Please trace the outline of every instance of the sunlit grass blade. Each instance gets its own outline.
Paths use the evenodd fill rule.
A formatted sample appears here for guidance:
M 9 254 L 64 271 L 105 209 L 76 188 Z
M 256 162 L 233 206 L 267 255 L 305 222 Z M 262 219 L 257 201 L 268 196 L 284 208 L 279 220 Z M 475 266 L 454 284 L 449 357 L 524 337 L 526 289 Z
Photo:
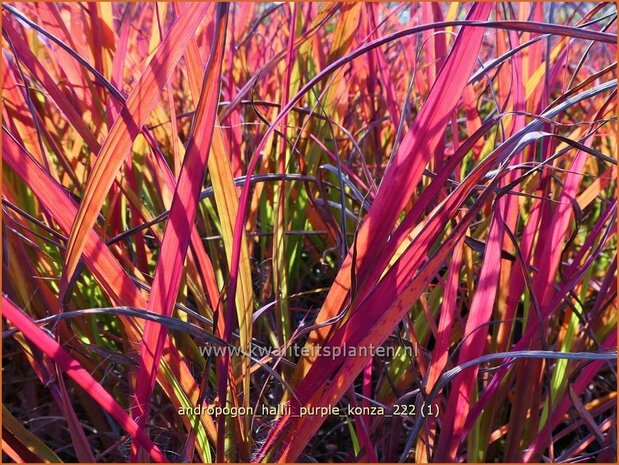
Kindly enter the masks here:
M 458 2 L 343 3 L 21 2 L 2 5 L 2 205 L 3 339 L 3 458 L 15 462 L 143 462 L 166 459 L 177 462 L 532 462 L 611 461 L 616 459 L 617 202 L 616 197 L 617 8 L 613 3 Z
M 136 138 L 155 104 L 165 83 L 172 73 L 185 48 L 206 11 L 208 4 L 188 4 L 161 43 L 131 94 L 102 145 L 85 188 L 84 195 L 70 234 L 66 252 L 62 286 L 63 291 L 74 273 L 86 242 L 86 232 L 92 228 L 120 166 L 128 155 L 134 139 Z
M 202 87 L 202 92 L 197 106 L 196 117 L 172 203 L 164 237 L 162 243 L 161 256 L 158 260 L 147 308 L 163 315 L 169 315 L 173 309 L 181 282 L 183 266 L 190 239 L 190 233 L 195 217 L 201 184 L 204 177 L 214 129 L 216 112 L 218 101 L 218 84 L 224 50 L 227 15 L 227 6 L 218 8 L 215 36 Z M 167 335 L 165 329 L 148 321 L 144 329 L 144 338 L 142 342 L 140 365 L 137 375 L 133 415 L 142 426 L 146 423 L 160 360 Z

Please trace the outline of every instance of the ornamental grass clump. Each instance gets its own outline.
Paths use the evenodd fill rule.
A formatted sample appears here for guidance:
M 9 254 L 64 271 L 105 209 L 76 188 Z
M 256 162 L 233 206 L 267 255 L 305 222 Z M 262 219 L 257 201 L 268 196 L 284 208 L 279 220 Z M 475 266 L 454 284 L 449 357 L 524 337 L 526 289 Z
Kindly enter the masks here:
M 617 130 L 617 8 L 613 3 L 210 3 L 206 2 L 26 3 L 2 4 L 2 115 L 3 375 L 2 452 L 6 462 L 397 462 L 616 461 Z

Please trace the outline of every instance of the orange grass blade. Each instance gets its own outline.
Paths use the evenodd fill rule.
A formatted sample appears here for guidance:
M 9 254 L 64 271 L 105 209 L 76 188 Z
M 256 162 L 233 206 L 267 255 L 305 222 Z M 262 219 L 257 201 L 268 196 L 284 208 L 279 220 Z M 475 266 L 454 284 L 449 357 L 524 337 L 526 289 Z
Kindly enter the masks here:
M 86 186 L 83 198 L 73 225 L 67 246 L 61 288 L 61 294 L 65 292 L 79 261 L 87 240 L 87 231 L 92 229 L 110 188 L 124 160 L 129 154 L 133 141 L 138 134 L 157 101 L 165 84 L 169 78 L 208 8 L 207 3 L 189 3 L 185 8 L 159 46 L 147 68 L 134 88 L 104 142 L 97 157 Z
M 10 412 L 3 403 L 2 408 L 2 450 L 10 456 L 15 462 L 30 463 L 36 462 L 53 463 L 62 463 L 60 459 L 46 444 L 24 427 Z

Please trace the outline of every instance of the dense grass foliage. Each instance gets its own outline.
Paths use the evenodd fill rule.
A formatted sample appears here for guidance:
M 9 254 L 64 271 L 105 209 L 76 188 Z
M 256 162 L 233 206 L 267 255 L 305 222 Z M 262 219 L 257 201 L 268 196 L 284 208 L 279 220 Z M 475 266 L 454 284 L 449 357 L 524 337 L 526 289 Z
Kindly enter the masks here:
M 2 4 L 2 111 L 3 379 L 2 448 L 4 461 L 371 462 L 615 461 L 616 453 L 617 140 L 616 5 L 611 3 L 75 3 Z

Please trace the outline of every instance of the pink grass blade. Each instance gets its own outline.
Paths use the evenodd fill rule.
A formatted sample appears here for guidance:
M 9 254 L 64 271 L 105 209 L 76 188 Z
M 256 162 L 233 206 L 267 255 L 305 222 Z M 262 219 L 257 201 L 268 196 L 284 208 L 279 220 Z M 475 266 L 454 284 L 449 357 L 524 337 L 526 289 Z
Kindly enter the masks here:
M 189 232 L 193 226 L 200 192 L 206 169 L 207 161 L 213 134 L 219 94 L 219 82 L 226 34 L 227 4 L 221 4 L 217 10 L 217 30 L 202 87 L 202 94 L 198 103 L 193 131 L 189 141 L 174 196 L 151 291 L 148 304 L 150 310 L 163 315 L 170 315 L 174 306 L 180 285 L 185 257 L 189 245 L 190 237 Z M 144 335 L 140 353 L 140 365 L 136 380 L 135 399 L 133 414 L 142 426 L 146 423 L 152 393 L 167 332 L 162 326 L 148 321 L 145 326 Z M 223 374 L 224 380 L 228 378 Z
M 49 357 L 108 413 L 138 442 L 147 450 L 152 458 L 158 462 L 167 462 L 166 458 L 156 445 L 152 443 L 142 428 L 138 426 L 118 403 L 70 354 L 40 328 L 3 294 L 3 316 L 25 335 L 27 339 Z
M 484 260 L 477 290 L 475 294 L 467 320 L 464 339 L 458 360 L 459 364 L 480 356 L 485 348 L 486 331 L 483 331 L 484 325 L 489 318 L 493 308 L 499 282 L 501 258 L 501 248 L 503 237 L 503 225 L 502 212 L 497 209 L 494 213 L 490 228 L 490 234 L 484 256 Z M 455 455 L 458 439 L 471 403 L 471 393 L 478 369 L 472 368 L 466 377 L 460 376 L 454 380 L 447 406 L 448 416 L 442 429 L 437 447 L 438 455 L 437 460 L 452 460 Z

